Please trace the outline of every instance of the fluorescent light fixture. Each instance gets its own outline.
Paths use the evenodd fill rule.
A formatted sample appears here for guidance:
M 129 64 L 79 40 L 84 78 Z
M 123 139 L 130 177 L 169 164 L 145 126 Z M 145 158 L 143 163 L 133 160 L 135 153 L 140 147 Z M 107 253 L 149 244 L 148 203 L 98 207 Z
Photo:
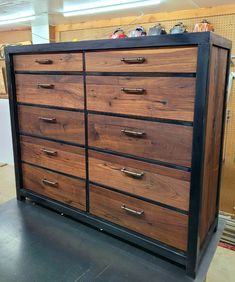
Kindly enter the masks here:
M 18 13 L 0 17 L 0 25 L 4 25 L 16 23 L 25 22 L 30 21 L 35 19 L 35 14 L 32 12 L 20 12 Z
M 105 0 L 101 1 L 96 1 L 92 3 L 92 2 L 86 4 L 82 4 L 76 7 L 67 7 L 63 12 L 64 17 L 68 17 L 80 15 L 84 15 L 93 14 L 112 11 L 122 10 L 147 6 L 156 5 L 160 4 L 160 0 L 120 0 L 118 1 L 114 0 L 112 1 L 108 0 Z

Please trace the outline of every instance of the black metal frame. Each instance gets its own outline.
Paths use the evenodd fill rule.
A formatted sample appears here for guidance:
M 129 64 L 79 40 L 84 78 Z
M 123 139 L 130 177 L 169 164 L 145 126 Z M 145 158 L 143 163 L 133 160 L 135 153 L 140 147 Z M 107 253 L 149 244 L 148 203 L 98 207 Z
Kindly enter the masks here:
M 17 198 L 19 200 L 23 200 L 27 197 L 42 205 L 67 215 L 102 230 L 157 254 L 185 267 L 188 276 L 195 277 L 199 262 L 207 246 L 210 239 L 217 227 L 219 190 L 219 182 L 217 193 L 217 217 L 210 230 L 202 248 L 200 250 L 199 226 L 201 206 L 202 190 L 202 183 L 203 161 L 205 142 L 205 130 L 207 115 L 208 81 L 210 52 L 212 45 L 227 49 L 230 55 L 231 42 L 215 34 L 208 32 L 203 33 L 193 33 L 173 35 L 152 36 L 143 38 L 132 38 L 116 40 L 101 40 L 53 44 L 48 44 L 29 46 L 11 46 L 6 48 L 5 54 L 7 69 L 8 87 L 11 117 L 15 166 Z M 187 123 L 183 125 L 193 126 L 193 141 L 192 164 L 190 196 L 189 221 L 188 234 L 188 250 L 186 253 L 131 231 L 89 214 L 89 188 L 88 149 L 96 150 L 96 148 L 90 148 L 88 142 L 88 114 L 91 113 L 87 110 L 86 99 L 86 75 L 108 75 L 105 73 L 86 73 L 85 66 L 85 53 L 94 51 L 135 48 L 141 48 L 170 47 L 173 46 L 198 46 L 198 59 L 197 74 L 155 73 L 145 73 L 146 76 L 185 76 L 194 77 L 196 74 L 196 93 L 194 119 L 193 123 Z M 83 75 L 84 87 L 84 108 L 85 128 L 86 168 L 87 172 L 86 179 L 87 211 L 86 213 L 57 202 L 48 198 L 24 189 L 23 185 L 21 167 L 21 155 L 20 150 L 18 117 L 15 84 L 15 74 L 13 60 L 13 54 L 37 53 L 72 52 L 82 52 L 83 56 L 83 72 L 49 72 L 53 74 L 62 74 Z M 142 73 L 112 73 L 109 75 L 124 75 L 143 76 Z M 18 72 L 17 73 L 47 74 L 48 72 Z M 223 121 L 225 117 L 225 104 L 224 102 L 223 117 Z M 228 57 L 227 78 L 229 70 L 229 59 Z M 223 129 L 221 138 L 223 138 L 224 130 L 224 125 Z M 144 119 L 144 117 L 132 117 L 135 118 Z M 220 160 L 222 156 L 222 149 L 221 147 Z M 169 120 L 164 122 L 175 122 Z

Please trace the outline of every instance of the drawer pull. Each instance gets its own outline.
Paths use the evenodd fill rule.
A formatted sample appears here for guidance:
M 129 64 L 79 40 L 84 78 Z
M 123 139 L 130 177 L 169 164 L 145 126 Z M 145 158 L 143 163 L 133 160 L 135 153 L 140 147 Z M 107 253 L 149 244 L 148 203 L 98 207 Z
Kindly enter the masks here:
M 122 172 L 129 176 L 133 177 L 134 178 L 140 179 L 144 176 L 144 172 L 139 172 L 139 173 L 127 170 L 126 168 L 122 168 L 121 171 Z
M 39 64 L 48 65 L 49 64 L 53 64 L 53 61 L 49 59 L 45 59 L 37 60 L 36 58 L 35 62 Z
M 51 118 L 43 117 L 39 117 L 38 119 L 45 122 L 52 123 L 56 123 L 56 118 Z
M 54 87 L 54 85 L 52 84 L 42 84 L 40 83 L 36 86 L 40 89 L 53 89 Z
M 123 204 L 121 207 L 121 209 L 122 209 L 130 213 L 135 215 L 140 216 L 144 214 L 144 211 L 143 210 L 139 211 L 137 211 L 128 207 L 127 206 Z
M 127 135 L 132 137 L 136 137 L 139 138 L 145 136 L 146 133 L 143 131 L 136 131 L 125 129 L 124 129 L 120 131 Z
M 140 64 L 145 62 L 145 58 L 143 57 L 134 57 L 130 58 L 122 58 L 121 61 L 128 64 Z
M 50 150 L 42 148 L 41 151 L 48 155 L 55 156 L 57 155 L 57 151 Z
M 42 179 L 42 183 L 53 187 L 58 187 L 58 182 L 51 181 L 46 179 Z
M 146 90 L 143 88 L 121 88 L 121 92 L 122 91 L 128 94 L 140 94 L 138 95 L 144 94 Z

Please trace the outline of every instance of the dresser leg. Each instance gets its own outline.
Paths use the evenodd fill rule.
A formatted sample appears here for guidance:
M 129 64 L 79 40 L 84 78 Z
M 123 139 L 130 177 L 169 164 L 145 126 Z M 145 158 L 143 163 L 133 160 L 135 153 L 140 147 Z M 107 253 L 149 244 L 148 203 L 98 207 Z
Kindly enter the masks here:
M 190 270 L 186 268 L 186 275 L 190 277 L 191 278 L 195 279 L 196 277 L 196 270 L 194 270 L 190 269 Z
M 216 233 L 218 228 L 218 216 L 216 219 L 216 223 L 214 228 L 213 233 Z
M 26 197 L 22 195 L 21 196 L 18 192 L 17 196 L 17 200 L 20 201 L 25 201 Z

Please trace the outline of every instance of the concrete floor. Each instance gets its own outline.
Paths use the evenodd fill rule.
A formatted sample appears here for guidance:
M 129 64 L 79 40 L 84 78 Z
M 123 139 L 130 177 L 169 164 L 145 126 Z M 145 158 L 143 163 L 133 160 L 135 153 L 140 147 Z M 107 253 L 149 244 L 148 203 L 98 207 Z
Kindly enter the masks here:
M 235 252 L 221 247 L 218 247 L 215 255 L 210 267 L 207 277 L 206 282 L 235 282 Z M 15 197 L 15 185 L 14 170 L 13 166 L 6 166 L 0 167 L 0 204 L 5 202 Z

